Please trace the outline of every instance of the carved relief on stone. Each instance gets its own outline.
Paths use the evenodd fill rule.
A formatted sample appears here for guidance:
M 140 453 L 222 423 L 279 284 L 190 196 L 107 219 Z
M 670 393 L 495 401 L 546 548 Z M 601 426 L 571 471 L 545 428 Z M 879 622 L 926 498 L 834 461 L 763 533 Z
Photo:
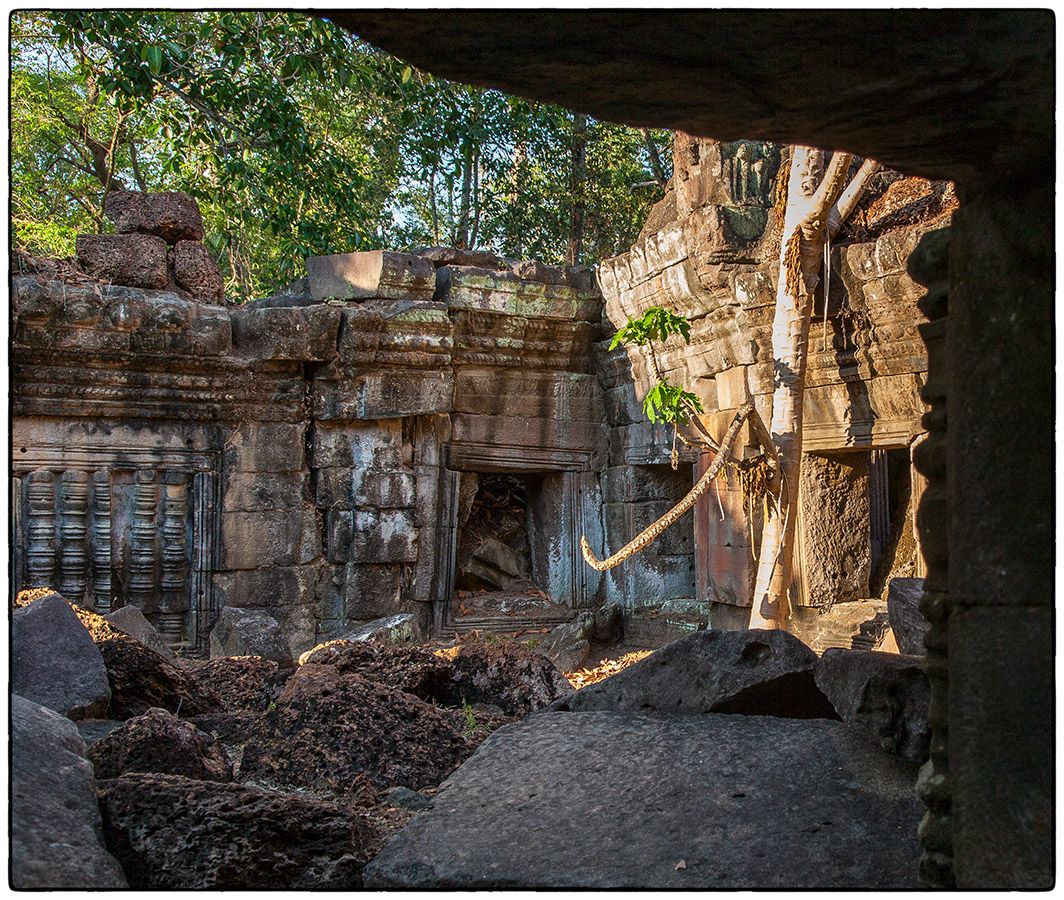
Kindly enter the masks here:
M 28 587 L 53 587 L 56 571 L 56 521 L 54 476 L 52 472 L 42 469 L 29 474 L 27 493 L 29 510 L 28 515 L 28 544 L 26 554 Z
M 138 469 L 135 476 L 133 515 L 130 527 L 128 602 L 138 607 L 146 614 L 154 611 L 156 558 L 158 532 L 156 518 L 159 494 L 159 488 L 154 470 Z
M 64 472 L 61 477 L 60 558 L 61 579 L 58 589 L 67 599 L 79 603 L 83 602 L 88 583 L 87 552 L 87 530 L 89 478 L 85 471 L 71 469 Z
M 181 641 L 188 600 L 187 591 L 189 568 L 186 540 L 187 531 L 189 474 L 177 472 L 167 472 L 164 477 L 163 523 L 161 528 L 162 544 L 162 555 L 161 598 L 159 607 L 158 628 L 164 639 L 169 643 L 177 643 Z
M 112 602 L 111 503 L 111 490 L 109 470 L 101 469 L 93 473 L 92 564 L 93 570 L 92 589 L 95 610 L 101 614 L 106 614 L 111 611 Z

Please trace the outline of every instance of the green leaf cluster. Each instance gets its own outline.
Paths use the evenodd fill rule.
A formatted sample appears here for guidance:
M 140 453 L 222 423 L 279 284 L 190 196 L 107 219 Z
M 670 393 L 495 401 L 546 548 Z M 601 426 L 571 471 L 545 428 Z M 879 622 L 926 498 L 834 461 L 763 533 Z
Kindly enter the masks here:
M 662 381 L 651 388 L 644 399 L 643 404 L 644 413 L 651 422 L 657 424 L 661 423 L 684 424 L 689 420 L 689 409 L 693 408 L 699 412 L 704 412 L 704 408 L 696 395 L 666 381 Z
M 615 335 L 610 345 L 610 351 L 623 344 L 630 344 L 644 346 L 656 340 L 664 343 L 670 335 L 677 334 L 683 337 L 686 344 L 690 341 L 690 324 L 686 318 L 677 315 L 664 307 L 655 306 L 649 308 L 637 320 L 629 316 L 627 322 Z

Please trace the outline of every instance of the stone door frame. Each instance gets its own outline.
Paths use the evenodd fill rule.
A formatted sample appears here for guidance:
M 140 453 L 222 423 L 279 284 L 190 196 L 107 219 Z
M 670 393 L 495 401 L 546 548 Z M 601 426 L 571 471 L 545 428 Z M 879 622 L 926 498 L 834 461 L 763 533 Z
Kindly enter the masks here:
M 570 555 L 569 599 L 565 601 L 573 611 L 593 606 L 580 547 L 580 536 L 586 532 L 580 475 L 592 474 L 590 450 L 548 449 L 466 442 L 450 442 L 443 445 L 438 489 L 440 501 L 435 538 L 442 552 L 436 574 L 432 610 L 433 632 L 438 634 L 454 628 L 453 603 L 457 548 L 458 491 L 461 473 L 498 473 L 519 475 L 562 474 L 569 505 L 574 513 L 563 526 L 567 530 Z M 514 628 L 526 627 L 537 623 L 515 619 L 512 623 Z

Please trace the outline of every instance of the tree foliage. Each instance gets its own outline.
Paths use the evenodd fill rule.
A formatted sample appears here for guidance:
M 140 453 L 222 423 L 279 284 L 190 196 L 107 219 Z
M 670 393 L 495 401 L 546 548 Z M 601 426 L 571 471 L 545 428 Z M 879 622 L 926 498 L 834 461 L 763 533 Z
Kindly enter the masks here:
M 298 274 L 306 255 L 349 250 L 441 244 L 488 247 L 504 254 L 561 263 L 572 250 L 574 221 L 580 222 L 579 259 L 586 262 L 623 251 L 634 240 L 650 206 L 661 194 L 660 157 L 668 158 L 666 135 L 595 122 L 567 111 L 433 78 L 379 51 L 327 21 L 289 12 L 202 11 L 21 11 L 12 16 L 12 172 L 15 245 L 35 254 L 69 255 L 75 234 L 105 230 L 101 200 L 108 189 L 185 190 L 197 198 L 204 213 L 209 246 L 224 269 L 230 294 L 243 298 L 278 287 Z
M 690 324 L 688 320 L 663 307 L 655 306 L 649 308 L 637 320 L 629 316 L 625 325 L 620 328 L 608 348 L 612 350 L 623 344 L 647 347 L 653 361 L 653 343 L 657 341 L 663 343 L 672 335 L 680 335 L 687 344 L 690 339 Z M 661 375 L 654 360 L 654 367 L 658 380 L 649 390 L 643 401 L 643 412 L 652 423 L 686 424 L 692 412 L 703 412 L 704 408 L 695 394 L 671 383 Z

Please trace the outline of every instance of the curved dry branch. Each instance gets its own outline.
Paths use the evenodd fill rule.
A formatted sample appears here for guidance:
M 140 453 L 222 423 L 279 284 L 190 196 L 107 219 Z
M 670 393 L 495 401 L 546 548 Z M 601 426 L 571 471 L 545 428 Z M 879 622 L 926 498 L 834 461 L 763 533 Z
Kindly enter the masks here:
M 872 177 L 879 170 L 879 163 L 871 159 L 866 159 L 846 189 L 839 195 L 829 227 L 829 238 L 833 238 L 855 209 L 864 193 Z
M 688 493 L 680 502 L 621 549 L 601 562 L 596 558 L 586 537 L 582 535 L 580 545 L 584 558 L 591 567 L 598 571 L 605 571 L 613 568 L 644 549 L 687 512 L 691 509 L 712 483 L 725 463 L 733 443 L 743 423 L 755 410 L 753 402 L 748 400 L 737 412 L 721 442 L 720 449 L 711 464 Z
M 811 207 L 803 218 L 801 223 L 802 231 L 817 231 L 826 223 L 828 215 L 845 186 L 849 169 L 853 159 L 853 154 L 836 152 L 833 156 L 826 172 L 811 200 Z

